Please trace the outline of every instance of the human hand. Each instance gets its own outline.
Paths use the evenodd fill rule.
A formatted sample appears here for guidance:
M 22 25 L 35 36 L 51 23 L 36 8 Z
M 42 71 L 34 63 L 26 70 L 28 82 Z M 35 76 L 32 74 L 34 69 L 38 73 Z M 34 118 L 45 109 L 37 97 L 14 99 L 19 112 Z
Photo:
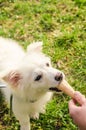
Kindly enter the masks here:
M 86 130 L 86 100 L 85 96 L 80 93 L 81 92 L 76 91 L 74 94 L 74 98 L 69 101 L 69 111 L 70 115 L 72 118 L 75 124 L 79 126 L 78 127 L 81 129 L 79 130 Z M 79 106 L 77 104 L 78 102 Z

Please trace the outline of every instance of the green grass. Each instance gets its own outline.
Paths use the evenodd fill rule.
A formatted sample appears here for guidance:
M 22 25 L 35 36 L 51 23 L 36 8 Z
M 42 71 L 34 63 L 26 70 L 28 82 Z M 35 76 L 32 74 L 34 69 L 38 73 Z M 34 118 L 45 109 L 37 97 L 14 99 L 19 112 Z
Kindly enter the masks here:
M 61 70 L 65 73 L 67 79 L 74 89 L 79 91 L 86 95 L 86 0 L 1 0 L 0 3 L 0 36 L 1 36 L 14 39 L 18 41 L 25 48 L 26 48 L 28 44 L 34 41 L 41 41 L 41 39 L 44 43 L 43 50 L 47 55 L 49 55 L 52 61 L 53 66 L 60 69 Z M 39 120 L 31 120 L 31 124 L 32 130 L 77 130 L 77 128 L 73 122 L 69 115 L 68 108 L 68 102 L 70 98 L 64 94 L 55 94 L 55 95 L 52 101 L 47 105 L 46 112 L 43 116 L 41 113 Z M 11 119 L 9 115 L 9 110 L 0 93 L 0 129 L 7 130 L 18 130 L 19 126 L 19 125 L 18 121 L 14 118 L 14 115 Z

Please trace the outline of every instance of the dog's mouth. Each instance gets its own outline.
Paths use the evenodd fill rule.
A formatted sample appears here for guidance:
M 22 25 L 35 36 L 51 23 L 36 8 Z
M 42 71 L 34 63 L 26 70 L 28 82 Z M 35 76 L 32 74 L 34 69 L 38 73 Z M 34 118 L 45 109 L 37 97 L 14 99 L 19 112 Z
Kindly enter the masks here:
M 57 92 L 61 92 L 61 90 L 59 90 L 59 89 L 55 87 L 53 87 L 49 88 L 50 91 Z

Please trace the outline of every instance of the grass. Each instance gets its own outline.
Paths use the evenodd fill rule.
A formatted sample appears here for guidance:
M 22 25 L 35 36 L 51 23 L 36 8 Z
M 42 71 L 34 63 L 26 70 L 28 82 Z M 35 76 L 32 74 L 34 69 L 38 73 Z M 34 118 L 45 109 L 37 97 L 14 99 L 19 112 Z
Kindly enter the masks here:
M 18 0 L 1 0 L 0 3 L 0 36 L 11 38 L 16 40 L 25 48 L 26 48 L 28 44 L 34 41 L 40 41 L 42 40 L 44 42 L 43 51 L 48 55 L 51 57 L 53 66 L 57 67 L 58 68 L 64 72 L 68 81 L 73 87 L 75 90 L 79 90 L 81 92 L 86 95 L 86 0 L 53 0 Z M 52 101 L 47 105 L 46 112 L 43 116 L 41 113 L 39 120 L 31 120 L 31 124 L 32 130 L 77 130 L 77 127 L 73 122 L 69 115 L 68 108 L 68 102 L 70 98 L 64 94 L 55 94 Z M 19 126 L 19 124 L 15 117 L 10 118 L 9 113 L 9 109 L 0 93 L 0 125 L 0 129 L 7 130 L 18 130 Z

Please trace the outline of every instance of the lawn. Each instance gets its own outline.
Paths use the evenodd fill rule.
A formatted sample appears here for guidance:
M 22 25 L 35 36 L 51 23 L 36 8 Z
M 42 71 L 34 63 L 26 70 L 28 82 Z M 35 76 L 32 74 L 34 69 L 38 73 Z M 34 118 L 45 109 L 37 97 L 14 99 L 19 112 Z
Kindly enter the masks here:
M 75 90 L 79 90 L 81 92 L 85 95 L 86 95 L 86 0 L 0 0 L 0 36 L 11 38 L 16 40 L 26 49 L 27 45 L 34 41 L 43 41 L 44 45 L 43 46 L 43 51 L 48 55 L 49 55 L 52 61 L 53 66 L 60 69 L 61 70 L 65 73 L 67 81 L 72 85 Z M 71 98 L 62 93 L 56 93 L 53 98 L 51 102 L 47 105 L 45 115 L 41 114 L 39 120 L 31 120 L 31 124 L 32 130 L 77 130 L 77 127 L 73 122 L 69 115 L 68 108 L 68 102 Z M 0 130 L 18 130 L 19 128 L 19 124 L 15 117 L 10 118 L 9 114 L 9 110 L 1 94 L 0 95 Z

